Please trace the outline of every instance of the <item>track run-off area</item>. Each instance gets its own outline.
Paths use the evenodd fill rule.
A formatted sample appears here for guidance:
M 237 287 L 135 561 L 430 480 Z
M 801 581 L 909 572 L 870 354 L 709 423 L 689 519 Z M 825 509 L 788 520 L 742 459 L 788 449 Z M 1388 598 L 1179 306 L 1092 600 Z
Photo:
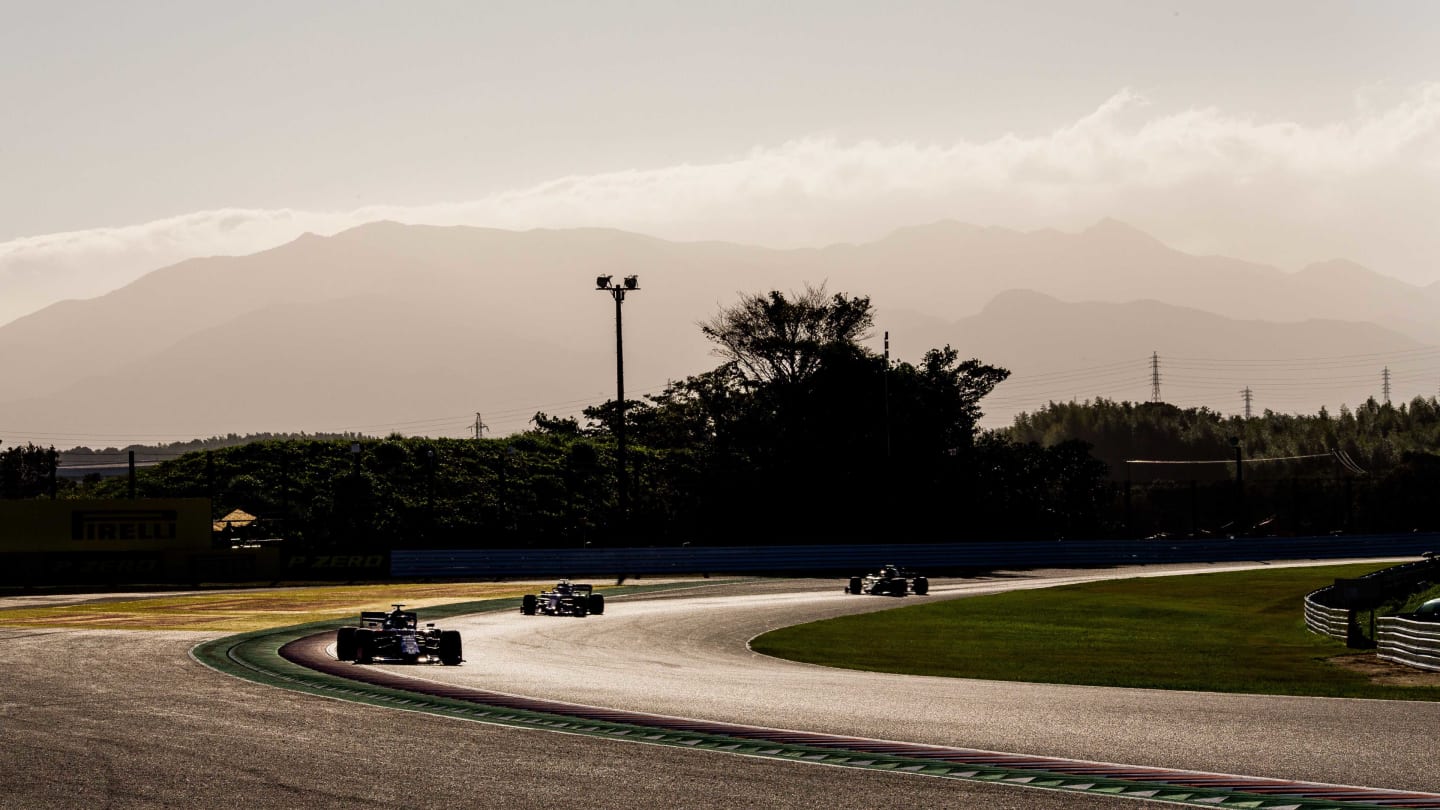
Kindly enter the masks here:
M 466 663 L 460 667 L 361 666 L 335 661 L 322 625 L 224 637 L 187 633 L 1 630 L 0 663 L 19 674 L 0 690 L 0 711 L 12 749 L 28 767 L 0 779 L 0 807 L 199 806 L 223 797 L 253 806 L 440 806 L 598 806 L 706 801 L 716 806 L 865 807 L 903 802 L 912 806 L 1133 807 L 1135 802 L 1264 808 L 1440 806 L 1433 754 L 1440 704 L 1262 696 L 1009 683 L 838 670 L 770 658 L 749 651 L 750 638 L 780 626 L 927 601 L 1114 578 L 1236 570 L 1241 564 L 1122 569 L 1014 572 L 963 580 L 933 580 L 931 596 L 902 598 L 846 596 L 839 580 L 781 580 L 709 585 L 611 598 L 605 614 L 583 619 L 521 615 L 506 603 L 421 611 L 464 635 Z M 401 786 L 408 766 L 428 773 L 425 795 L 409 795 Z M 193 657 L 222 671 L 214 672 L 175 652 L 200 640 Z M 98 762 L 87 770 L 63 766 L 68 760 Z M 964 644 L 967 628 L 956 628 L 948 643 Z

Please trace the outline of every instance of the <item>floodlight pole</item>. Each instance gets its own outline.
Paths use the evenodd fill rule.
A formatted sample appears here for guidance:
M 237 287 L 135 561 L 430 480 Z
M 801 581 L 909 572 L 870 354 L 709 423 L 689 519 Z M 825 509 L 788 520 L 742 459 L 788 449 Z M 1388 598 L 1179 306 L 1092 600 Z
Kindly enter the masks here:
M 612 282 L 610 276 L 597 276 L 597 289 L 611 293 L 615 303 L 616 338 L 617 414 L 615 430 L 617 444 L 616 461 L 617 491 L 620 523 L 623 529 L 628 522 L 629 503 L 628 468 L 626 440 L 626 404 L 624 390 L 623 347 L 623 324 L 622 305 L 627 291 L 639 290 L 637 276 L 627 276 L 622 282 Z
M 617 407 L 618 411 L 616 425 L 618 481 L 618 498 L 622 527 L 628 517 L 628 466 L 626 449 L 626 404 L 624 390 L 623 359 L 623 321 L 622 308 L 625 292 L 623 288 L 616 286 L 612 291 L 615 304 L 617 396 Z

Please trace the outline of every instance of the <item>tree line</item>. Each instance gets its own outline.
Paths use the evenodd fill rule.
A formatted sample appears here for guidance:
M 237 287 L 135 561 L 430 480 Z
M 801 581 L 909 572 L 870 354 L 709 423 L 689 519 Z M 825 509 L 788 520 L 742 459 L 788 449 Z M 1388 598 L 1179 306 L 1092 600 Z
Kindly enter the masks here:
M 597 403 L 575 418 L 536 413 L 529 431 L 497 439 L 456 439 L 287 436 L 199 449 L 137 472 L 138 497 L 211 497 L 217 516 L 237 507 L 266 519 L 255 528 L 309 549 L 885 542 L 1304 532 L 1429 526 L 1428 498 L 1440 476 L 1433 449 L 1440 438 L 1440 409 L 1432 398 L 1393 407 L 1371 401 L 1337 415 L 1234 417 L 1162 404 L 1117 402 L 1052 403 L 995 432 L 978 429 L 982 401 L 1009 372 L 942 345 L 909 362 L 878 354 L 861 343 L 875 327 L 870 299 L 808 287 L 799 292 L 744 295 L 699 325 L 720 363 L 640 400 Z M 1238 445 L 1247 459 L 1324 454 L 1281 464 L 1247 463 L 1243 493 L 1230 465 L 1150 466 L 1139 476 L 1130 460 L 1228 461 Z M 126 497 L 128 481 L 116 478 L 65 484 L 60 497 Z M 619 511 L 616 438 L 623 411 L 630 509 Z M 42 465 L 20 475 L 7 497 L 39 497 Z
M 1101 399 L 1079 403 L 1051 403 L 1033 413 L 1021 413 L 1004 433 L 1014 442 L 1082 441 L 1106 467 L 1119 495 L 1110 521 L 1121 532 L 1147 534 L 1391 532 L 1440 529 L 1433 497 L 1440 485 L 1440 406 L 1434 397 L 1417 397 L 1408 403 L 1381 403 L 1371 398 L 1352 409 L 1343 405 L 1335 415 L 1324 408 L 1312 415 L 1265 412 L 1255 417 L 1226 416 L 1204 408 L 1180 408 L 1170 404 L 1117 402 Z

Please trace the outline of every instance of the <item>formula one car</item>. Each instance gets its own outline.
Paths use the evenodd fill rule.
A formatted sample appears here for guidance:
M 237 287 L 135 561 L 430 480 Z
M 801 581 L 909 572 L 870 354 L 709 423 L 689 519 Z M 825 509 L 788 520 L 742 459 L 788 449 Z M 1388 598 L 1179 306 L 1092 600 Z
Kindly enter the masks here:
M 861 594 L 903 596 L 910 592 L 920 595 L 928 594 L 929 587 L 928 579 L 913 572 L 899 569 L 892 565 L 886 565 L 880 571 L 860 577 L 851 577 L 844 591 L 850 594 Z
M 427 623 L 423 630 L 417 627 L 417 613 L 402 611 L 403 604 L 394 604 L 392 612 L 362 611 L 359 626 L 344 626 L 337 630 L 336 656 L 339 660 L 367 664 L 379 659 L 410 663 L 440 663 L 450 667 L 458 665 L 463 661 L 461 636 L 458 631 L 436 629 L 434 623 Z
M 538 613 L 546 615 L 584 617 L 591 614 L 601 615 L 604 611 L 604 594 L 593 592 L 593 585 L 572 583 L 567 580 L 561 580 L 552 590 L 543 591 L 538 594 L 527 594 L 522 597 L 521 612 L 526 615 L 534 615 Z

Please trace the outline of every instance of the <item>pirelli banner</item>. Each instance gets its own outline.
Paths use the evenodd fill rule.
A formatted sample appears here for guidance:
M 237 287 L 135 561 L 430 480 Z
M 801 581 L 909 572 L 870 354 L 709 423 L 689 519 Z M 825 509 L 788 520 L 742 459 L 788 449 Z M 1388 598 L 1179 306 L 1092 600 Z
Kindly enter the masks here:
M 121 552 L 209 551 L 212 525 L 209 499 L 147 499 L 143 500 L 46 500 L 0 501 L 0 553 L 36 553 L 101 554 Z
M 210 550 L 211 508 L 208 499 L 169 499 L 161 500 L 46 500 L 0 501 L 0 583 L 28 585 L 107 585 L 184 582 L 194 580 L 194 560 Z

